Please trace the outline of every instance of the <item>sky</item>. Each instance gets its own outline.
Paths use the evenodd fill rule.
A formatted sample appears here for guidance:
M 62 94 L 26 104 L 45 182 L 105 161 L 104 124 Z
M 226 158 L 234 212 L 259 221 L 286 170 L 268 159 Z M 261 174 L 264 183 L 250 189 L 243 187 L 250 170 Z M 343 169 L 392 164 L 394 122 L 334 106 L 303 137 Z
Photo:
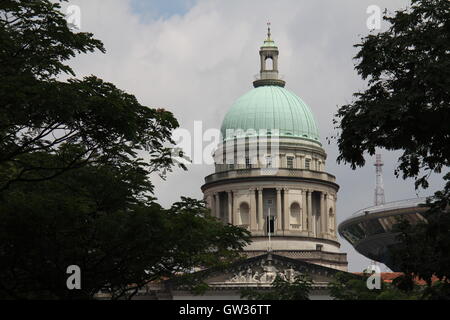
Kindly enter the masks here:
M 252 89 L 252 82 L 259 71 L 259 49 L 266 35 L 266 25 L 269 20 L 272 26 L 272 36 L 280 50 L 279 69 L 287 83 L 286 87 L 302 98 L 311 108 L 319 127 L 322 142 L 328 155 L 326 170 L 336 176 L 340 189 L 338 194 L 337 213 L 338 224 L 358 210 L 373 205 L 375 180 L 374 158 L 367 156 L 367 166 L 353 171 L 348 165 L 336 163 L 338 152 L 335 140 L 328 144 L 326 138 L 337 134 L 332 121 L 338 107 L 351 102 L 353 93 L 363 90 L 367 84 L 356 74 L 353 58 L 357 52 L 353 45 L 370 32 L 366 23 L 369 16 L 366 9 L 372 4 L 392 11 L 407 7 L 408 0 L 308 0 L 164 0 L 70 0 L 69 5 L 78 5 L 81 13 L 81 31 L 93 33 L 95 37 L 103 41 L 107 52 L 77 56 L 71 63 L 79 78 L 93 74 L 136 96 L 142 104 L 152 107 L 164 108 L 174 113 L 182 128 L 192 131 L 195 121 L 202 121 L 204 129 L 219 128 L 227 111 L 238 98 Z M 161 204 L 167 207 L 182 196 L 202 198 L 201 187 L 205 177 L 215 171 L 211 165 L 191 165 L 188 171 L 174 170 L 164 182 L 155 177 L 156 194 Z M 384 179 L 386 202 L 430 195 L 442 186 L 438 177 L 432 177 L 430 189 L 416 191 L 412 180 L 397 179 L 393 174 L 400 153 L 380 150 L 384 161 Z M 345 239 L 341 239 L 341 251 L 348 253 L 349 271 L 358 272 L 367 267 L 371 262 L 355 251 Z M 383 271 L 388 271 L 387 267 L 381 266 Z

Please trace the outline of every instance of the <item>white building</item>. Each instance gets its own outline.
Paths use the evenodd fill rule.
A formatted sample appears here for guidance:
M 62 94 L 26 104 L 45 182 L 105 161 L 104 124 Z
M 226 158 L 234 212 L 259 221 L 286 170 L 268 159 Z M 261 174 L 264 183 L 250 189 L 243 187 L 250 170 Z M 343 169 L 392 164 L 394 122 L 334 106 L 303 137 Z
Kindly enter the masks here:
M 236 101 L 223 120 L 222 129 L 223 140 L 215 154 L 216 169 L 214 174 L 206 177 L 202 190 L 213 215 L 228 223 L 246 228 L 251 232 L 253 242 L 246 249 L 248 256 L 252 257 L 266 253 L 270 245 L 271 253 L 341 270 L 347 270 L 346 254 L 339 252 L 340 245 L 337 238 L 336 215 L 336 206 L 338 187 L 335 177 L 325 171 L 326 153 L 320 141 L 317 126 L 310 108 L 297 96 L 285 88 L 285 82 L 278 77 L 278 49 L 271 38 L 269 34 L 260 50 L 261 63 L 260 78 L 254 82 L 254 88 Z
M 202 189 L 206 201 L 214 216 L 227 223 L 243 227 L 251 232 L 253 242 L 245 249 L 246 259 L 231 266 L 227 270 L 213 269 L 204 270 L 197 273 L 210 287 L 202 297 L 194 295 L 182 285 L 170 280 L 151 291 L 154 299 L 197 299 L 201 300 L 222 299 L 229 300 L 240 299 L 242 289 L 251 287 L 260 290 L 268 290 L 277 275 L 291 282 L 300 273 L 306 274 L 314 281 L 310 299 L 330 299 L 327 285 L 335 273 L 347 270 L 346 254 L 339 251 L 340 245 L 337 238 L 336 217 L 336 206 L 338 187 L 335 177 L 325 171 L 326 153 L 320 141 L 317 126 L 310 108 L 297 96 L 285 88 L 285 82 L 278 76 L 278 49 L 271 38 L 269 29 L 268 36 L 260 50 L 261 65 L 260 76 L 254 83 L 254 88 L 236 101 L 224 119 L 222 127 L 223 140 L 215 153 L 215 173 L 206 177 Z

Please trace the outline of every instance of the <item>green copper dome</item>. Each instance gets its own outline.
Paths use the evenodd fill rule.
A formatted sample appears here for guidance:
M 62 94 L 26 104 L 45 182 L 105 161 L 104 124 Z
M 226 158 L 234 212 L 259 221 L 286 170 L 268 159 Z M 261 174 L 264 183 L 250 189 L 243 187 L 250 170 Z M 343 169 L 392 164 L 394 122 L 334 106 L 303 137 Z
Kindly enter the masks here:
M 312 113 L 310 109 L 298 96 L 286 89 L 280 86 L 269 86 L 256 87 L 240 98 L 235 103 L 226 115 L 221 128 L 222 134 L 225 140 L 235 137 L 239 137 L 243 135 L 248 136 L 246 133 L 253 129 L 260 135 L 261 130 L 267 130 L 271 135 L 275 135 L 277 131 L 280 136 L 300 138 L 313 141 L 320 144 L 318 129 Z

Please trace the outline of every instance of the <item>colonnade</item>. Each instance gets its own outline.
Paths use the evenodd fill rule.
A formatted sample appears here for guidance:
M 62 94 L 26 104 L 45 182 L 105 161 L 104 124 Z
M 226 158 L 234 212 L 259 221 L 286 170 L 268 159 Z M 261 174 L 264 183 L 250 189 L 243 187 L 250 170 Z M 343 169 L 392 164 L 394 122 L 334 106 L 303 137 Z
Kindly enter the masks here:
M 288 188 L 273 188 L 266 188 L 275 191 L 274 204 L 269 205 L 264 195 L 265 188 L 251 188 L 247 190 L 234 190 L 224 191 L 228 197 L 222 196 L 226 203 L 221 203 L 221 196 L 222 192 L 213 193 L 209 202 L 215 217 L 220 218 L 227 223 L 235 225 L 242 225 L 251 231 L 259 234 L 267 232 L 267 208 L 272 207 L 271 216 L 275 218 L 274 235 L 286 234 L 286 230 L 291 233 L 300 232 L 304 235 L 319 237 L 323 237 L 327 235 L 335 236 L 336 222 L 334 209 L 336 200 L 335 195 L 331 195 L 326 192 L 309 189 L 300 189 L 291 190 Z M 296 202 L 300 208 L 298 222 L 299 223 L 291 224 L 291 206 Z M 248 211 L 248 221 L 244 225 L 239 207 L 244 203 Z

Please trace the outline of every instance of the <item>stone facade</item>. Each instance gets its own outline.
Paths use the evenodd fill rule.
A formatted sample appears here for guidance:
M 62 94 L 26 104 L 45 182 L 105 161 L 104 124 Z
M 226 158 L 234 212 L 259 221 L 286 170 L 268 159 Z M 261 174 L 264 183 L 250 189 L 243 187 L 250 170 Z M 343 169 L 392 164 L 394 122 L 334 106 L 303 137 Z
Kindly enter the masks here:
M 265 254 L 249 258 L 230 266 L 226 271 L 220 270 L 210 269 L 198 272 L 196 276 L 208 285 L 208 289 L 203 295 L 199 296 L 194 295 L 188 288 L 175 282 L 169 281 L 160 284 L 159 290 L 153 289 L 154 299 L 193 300 L 240 300 L 243 289 L 250 288 L 254 288 L 258 290 L 270 290 L 273 282 L 277 276 L 286 281 L 293 282 L 300 275 L 307 275 L 313 282 L 312 289 L 310 293 L 309 299 L 314 300 L 328 300 L 332 299 L 329 292 L 328 284 L 339 270 L 309 263 L 296 259 L 289 258 L 275 254 L 265 253 Z M 143 293 L 143 296 L 149 297 L 148 293 Z
M 300 260 L 305 257 L 294 252 L 317 252 L 314 263 L 341 270 L 347 270 L 347 262 L 344 254 L 339 251 L 340 245 L 337 238 L 336 211 L 337 193 L 339 189 L 334 176 L 326 172 L 326 153 L 319 140 L 319 134 L 311 111 L 301 99 L 284 88 L 285 82 L 278 79 L 278 49 L 268 33 L 268 37 L 260 51 L 261 64 L 260 77 L 254 84 L 255 89 L 240 99 L 231 109 L 225 118 L 222 127 L 223 140 L 214 154 L 215 164 L 215 173 L 206 177 L 202 190 L 206 201 L 214 216 L 226 223 L 242 227 L 251 232 L 253 241 L 246 249 L 249 255 L 266 250 L 279 254 L 295 256 Z M 269 58 L 273 62 L 271 68 L 266 65 Z
M 236 161 L 237 165 L 227 164 L 216 164 L 216 173 L 206 177 L 206 183 L 202 188 L 206 201 L 214 216 L 227 223 L 246 228 L 252 233 L 253 241 L 245 250 L 252 251 L 265 250 L 282 251 L 320 251 L 338 254 L 340 258 L 333 264 L 329 261 L 316 260 L 317 263 L 346 271 L 347 263 L 342 260 L 336 230 L 336 206 L 338 187 L 335 177 L 325 172 L 326 152 L 316 144 L 293 138 L 277 139 L 279 143 L 277 153 L 257 155 L 254 161 Z M 237 148 L 228 148 L 224 155 L 235 157 L 230 150 Z M 268 242 L 269 230 L 271 235 L 270 249 Z M 247 140 L 247 150 L 253 147 Z M 236 139 L 236 144 L 245 143 Z M 221 145 L 218 150 L 227 149 Z M 270 158 L 270 165 L 264 160 Z

